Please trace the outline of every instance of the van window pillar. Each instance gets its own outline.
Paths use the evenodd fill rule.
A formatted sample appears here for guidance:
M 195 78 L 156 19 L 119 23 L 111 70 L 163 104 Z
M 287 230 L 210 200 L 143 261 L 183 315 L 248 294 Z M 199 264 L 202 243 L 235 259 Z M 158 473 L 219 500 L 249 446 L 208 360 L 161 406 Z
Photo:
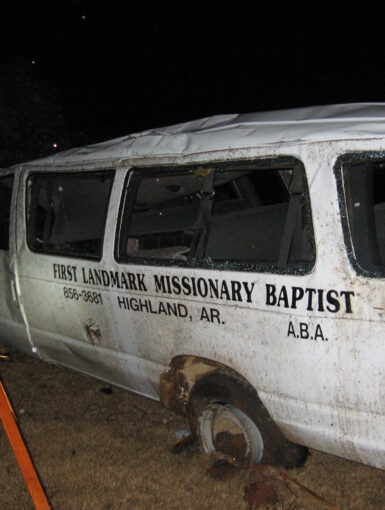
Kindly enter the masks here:
M 210 223 L 210 218 L 212 213 L 213 199 L 215 194 L 214 187 L 214 172 L 212 169 L 205 178 L 203 183 L 201 192 L 202 194 L 202 198 L 195 224 L 193 228 L 194 232 L 194 236 L 190 253 L 190 258 L 193 257 L 203 258 L 207 239 L 209 235 Z
M 304 203 L 301 179 L 301 173 L 298 168 L 293 168 L 293 174 L 292 181 L 289 188 L 290 194 L 289 206 L 284 229 L 277 265 L 280 269 L 287 265 L 290 253 L 290 248 L 294 246 L 298 254 L 302 254 L 303 250 L 303 225 L 302 214 Z

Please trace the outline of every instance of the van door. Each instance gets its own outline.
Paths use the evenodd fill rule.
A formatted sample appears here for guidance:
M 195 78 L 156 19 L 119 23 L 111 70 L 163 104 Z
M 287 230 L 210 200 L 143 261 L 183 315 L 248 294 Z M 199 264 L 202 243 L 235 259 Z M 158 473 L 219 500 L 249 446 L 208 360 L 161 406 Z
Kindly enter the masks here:
M 74 169 L 63 171 L 23 171 L 18 197 L 17 257 L 21 297 L 34 347 L 41 357 L 111 381 L 116 381 L 116 371 L 110 357 L 114 351 L 113 340 L 109 334 L 108 315 L 105 305 L 108 301 L 102 286 L 98 286 L 96 281 L 90 282 L 83 277 L 90 272 L 100 275 L 104 266 L 103 247 L 108 209 L 114 177 L 114 170 L 81 171 Z
M 0 341 L 19 350 L 29 353 L 31 352 L 31 347 L 22 315 L 18 302 L 15 281 L 15 267 L 14 263 L 15 259 L 14 238 L 13 232 L 14 226 L 13 216 L 14 208 L 12 207 L 14 192 L 14 184 L 15 176 L 14 171 L 8 170 L 0 169 L 0 290 Z
M 304 193 L 305 186 L 304 173 L 299 161 L 291 158 L 275 160 L 191 165 L 134 169 L 124 188 L 124 200 L 121 210 L 118 232 L 115 267 L 120 272 L 135 274 L 139 279 L 136 288 L 111 289 L 111 308 L 115 318 L 112 324 L 117 336 L 127 340 L 121 349 L 141 360 L 143 372 L 138 374 L 138 384 L 149 394 L 155 395 L 159 388 L 159 375 L 175 355 L 190 354 L 218 360 L 231 366 L 232 360 L 239 355 L 238 342 L 233 342 L 240 334 L 239 324 L 243 324 L 248 338 L 253 337 L 252 328 L 258 329 L 258 321 L 246 321 L 247 311 L 255 307 L 256 288 L 264 290 L 266 278 L 261 278 L 258 272 L 292 273 L 301 274 L 308 272 L 314 263 L 313 237 L 308 200 Z

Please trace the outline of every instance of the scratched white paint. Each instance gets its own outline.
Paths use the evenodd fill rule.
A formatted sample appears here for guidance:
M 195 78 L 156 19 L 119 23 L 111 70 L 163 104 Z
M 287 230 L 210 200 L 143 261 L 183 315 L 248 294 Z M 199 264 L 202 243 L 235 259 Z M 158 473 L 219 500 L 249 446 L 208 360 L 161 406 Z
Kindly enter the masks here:
M 360 104 L 308 108 L 259 114 L 218 116 L 142 133 L 87 147 L 75 149 L 15 168 L 16 182 L 14 208 L 11 213 L 11 248 L 9 253 L 0 252 L 0 282 L 3 297 L 0 301 L 0 337 L 29 354 L 33 347 L 41 358 L 68 366 L 153 398 L 159 398 L 159 377 L 174 356 L 185 354 L 200 356 L 223 363 L 237 371 L 254 386 L 273 417 L 290 439 L 296 442 L 385 469 L 385 392 L 384 283 L 382 278 L 366 278 L 357 274 L 349 262 L 343 236 L 334 167 L 337 158 L 348 153 L 385 150 L 385 104 Z M 304 166 L 309 188 L 317 261 L 309 274 L 295 275 L 117 263 L 114 257 L 115 232 L 123 184 L 131 166 L 143 166 L 270 158 L 279 156 L 296 157 Z M 28 249 L 25 238 L 25 183 L 29 172 L 35 170 L 53 171 L 116 168 L 107 220 L 102 261 L 96 261 L 33 253 Z M 244 300 L 240 302 L 156 292 L 155 277 L 200 278 L 242 282 Z M 130 272 L 141 277 L 147 288 L 126 290 L 93 286 L 83 281 L 69 282 L 54 277 L 53 264 L 77 267 L 78 273 L 95 269 Z M 270 304 L 284 286 L 290 298 L 294 288 L 335 291 L 341 309 L 334 314 L 314 301 L 313 310 L 308 310 L 306 296 L 290 308 Z M 118 304 L 118 299 L 137 299 L 157 310 L 160 302 L 180 305 L 181 316 L 175 317 L 144 311 L 127 310 Z M 103 305 L 63 298 L 63 286 L 101 293 Z M 216 309 L 220 312 L 221 323 L 201 320 L 202 307 Z M 90 339 L 86 327 L 90 325 L 99 329 L 100 335 Z M 10 302 L 17 302 L 20 313 L 10 312 Z M 252 289 L 252 299 L 247 303 L 245 288 Z M 13 298 L 10 290 L 12 285 L 16 293 Z

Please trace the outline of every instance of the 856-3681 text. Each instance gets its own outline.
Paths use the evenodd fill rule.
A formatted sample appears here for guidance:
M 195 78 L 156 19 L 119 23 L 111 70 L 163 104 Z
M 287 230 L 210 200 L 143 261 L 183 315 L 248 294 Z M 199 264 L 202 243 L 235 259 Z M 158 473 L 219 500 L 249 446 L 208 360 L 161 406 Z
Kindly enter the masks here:
M 90 291 L 83 290 L 79 290 L 75 288 L 63 287 L 63 294 L 66 299 L 72 299 L 70 300 L 89 302 L 87 303 L 103 304 L 102 296 L 101 293 Z

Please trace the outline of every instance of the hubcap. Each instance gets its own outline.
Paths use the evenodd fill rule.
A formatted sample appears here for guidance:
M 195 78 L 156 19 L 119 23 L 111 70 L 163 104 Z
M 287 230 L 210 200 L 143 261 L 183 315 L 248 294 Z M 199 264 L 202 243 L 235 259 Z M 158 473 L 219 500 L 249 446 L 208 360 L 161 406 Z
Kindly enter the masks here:
M 263 439 L 255 423 L 243 412 L 237 408 L 229 404 L 224 405 L 218 404 L 210 404 L 203 411 L 199 420 L 199 433 L 202 446 L 204 451 L 210 454 L 215 453 L 220 457 L 229 459 L 234 462 L 249 465 L 253 465 L 259 462 L 263 455 Z

